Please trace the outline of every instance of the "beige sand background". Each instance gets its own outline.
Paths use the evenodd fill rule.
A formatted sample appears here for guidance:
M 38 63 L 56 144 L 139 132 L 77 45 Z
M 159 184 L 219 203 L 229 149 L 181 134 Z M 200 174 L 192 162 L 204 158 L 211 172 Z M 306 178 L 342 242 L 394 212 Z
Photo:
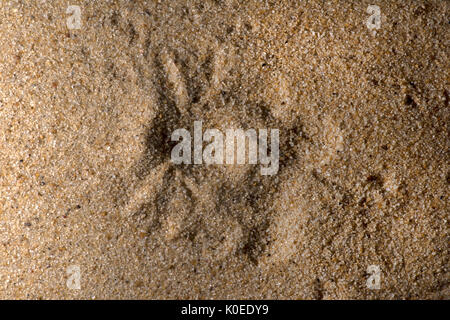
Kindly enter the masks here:
M 422 1 L 210 1 L 0 1 L 0 298 L 53 299 L 154 298 L 394 299 L 449 298 L 448 224 L 449 152 L 449 0 Z M 258 166 L 176 166 L 169 163 L 170 147 L 166 137 L 177 127 L 191 128 L 194 120 L 203 119 L 205 128 L 280 128 L 280 170 L 276 176 L 261 177 Z M 379 5 L 382 15 L 381 27 L 374 36 L 366 26 L 368 6 Z M 82 10 L 82 27 L 78 30 L 67 29 L 67 5 L 79 5 Z M 81 270 L 81 290 L 68 289 L 66 268 L 77 264 Z M 367 289 L 368 265 L 381 266 L 381 289 Z

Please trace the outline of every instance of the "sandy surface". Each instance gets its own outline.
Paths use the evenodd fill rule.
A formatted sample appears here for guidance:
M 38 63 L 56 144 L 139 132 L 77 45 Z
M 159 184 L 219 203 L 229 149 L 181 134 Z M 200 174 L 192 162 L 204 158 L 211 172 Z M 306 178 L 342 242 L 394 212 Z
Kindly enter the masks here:
M 0 298 L 251 298 L 300 299 L 449 298 L 448 224 L 449 206 L 449 1 L 217 1 L 208 0 L 190 1 L 10 1 L 0 3 Z M 257 165 L 180 166 L 170 163 L 170 133 L 176 128 L 189 128 L 200 118 L 207 128 L 280 128 L 280 168 L 276 176 L 261 176 Z M 367 27 L 367 6 L 376 3 L 382 12 L 381 27 L 375 35 Z M 69 4 L 80 5 L 83 24 L 79 30 L 68 30 L 66 9 Z M 81 290 L 67 288 L 67 267 L 75 265 L 81 268 Z M 378 265 L 381 270 L 380 290 L 367 289 L 368 265 Z

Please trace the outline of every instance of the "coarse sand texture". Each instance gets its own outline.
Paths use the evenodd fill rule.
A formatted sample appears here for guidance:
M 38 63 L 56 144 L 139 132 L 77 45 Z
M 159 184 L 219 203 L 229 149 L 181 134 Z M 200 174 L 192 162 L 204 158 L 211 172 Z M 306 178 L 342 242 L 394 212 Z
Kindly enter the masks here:
M 449 82 L 450 0 L 360 0 L 264 1 L 258 0 L 89 1 L 1 0 L 0 13 L 0 299 L 449 299 L 449 119 Z M 171 157 L 175 144 L 170 135 L 181 127 L 192 133 L 195 121 L 202 121 L 203 130 L 266 129 L 279 131 L 279 159 L 276 174 L 263 175 L 260 164 L 176 164 Z

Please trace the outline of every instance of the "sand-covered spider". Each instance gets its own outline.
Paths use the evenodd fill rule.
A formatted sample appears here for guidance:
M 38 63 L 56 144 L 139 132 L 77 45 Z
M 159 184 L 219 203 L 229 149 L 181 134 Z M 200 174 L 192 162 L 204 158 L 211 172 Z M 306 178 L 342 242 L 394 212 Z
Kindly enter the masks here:
M 194 121 L 202 119 L 204 127 L 221 129 L 230 128 L 280 128 L 280 170 L 284 169 L 295 156 L 293 147 L 283 151 L 283 145 L 292 145 L 292 141 L 303 135 L 299 120 L 287 129 L 271 114 L 270 109 L 264 102 L 247 100 L 239 80 L 239 76 L 229 77 L 229 73 L 236 72 L 232 52 L 225 48 L 203 55 L 192 52 L 163 48 L 153 55 L 153 82 L 157 97 L 158 109 L 149 127 L 146 140 L 146 150 L 135 169 L 139 183 L 128 196 L 122 212 L 126 217 L 133 217 L 149 236 L 158 235 L 166 241 L 182 241 L 187 245 L 193 245 L 207 256 L 222 259 L 232 254 L 245 255 L 255 264 L 268 243 L 265 233 L 270 223 L 273 198 L 280 180 L 275 176 L 262 176 L 258 165 L 174 165 L 170 159 L 171 151 L 176 142 L 171 141 L 171 133 L 178 128 L 192 128 Z

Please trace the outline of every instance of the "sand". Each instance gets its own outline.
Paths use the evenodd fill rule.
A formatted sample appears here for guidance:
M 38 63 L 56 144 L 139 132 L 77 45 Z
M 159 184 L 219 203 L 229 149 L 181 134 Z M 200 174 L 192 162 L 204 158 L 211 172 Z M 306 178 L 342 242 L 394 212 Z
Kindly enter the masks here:
M 0 2 L 0 286 L 1 299 L 443 299 L 449 299 L 449 129 L 449 1 L 254 1 L 181 1 L 10 1 Z M 261 176 L 259 165 L 176 165 L 170 162 L 170 133 L 177 128 L 192 128 L 194 120 L 202 120 L 204 128 L 275 128 L 280 130 L 280 169 L 275 176 Z M 81 6 L 81 29 L 68 29 L 67 5 Z M 379 5 L 381 12 L 380 29 L 368 28 L 368 5 Z M 380 266 L 380 289 L 367 288 L 370 264 Z M 80 267 L 80 289 L 67 286 L 69 266 Z

